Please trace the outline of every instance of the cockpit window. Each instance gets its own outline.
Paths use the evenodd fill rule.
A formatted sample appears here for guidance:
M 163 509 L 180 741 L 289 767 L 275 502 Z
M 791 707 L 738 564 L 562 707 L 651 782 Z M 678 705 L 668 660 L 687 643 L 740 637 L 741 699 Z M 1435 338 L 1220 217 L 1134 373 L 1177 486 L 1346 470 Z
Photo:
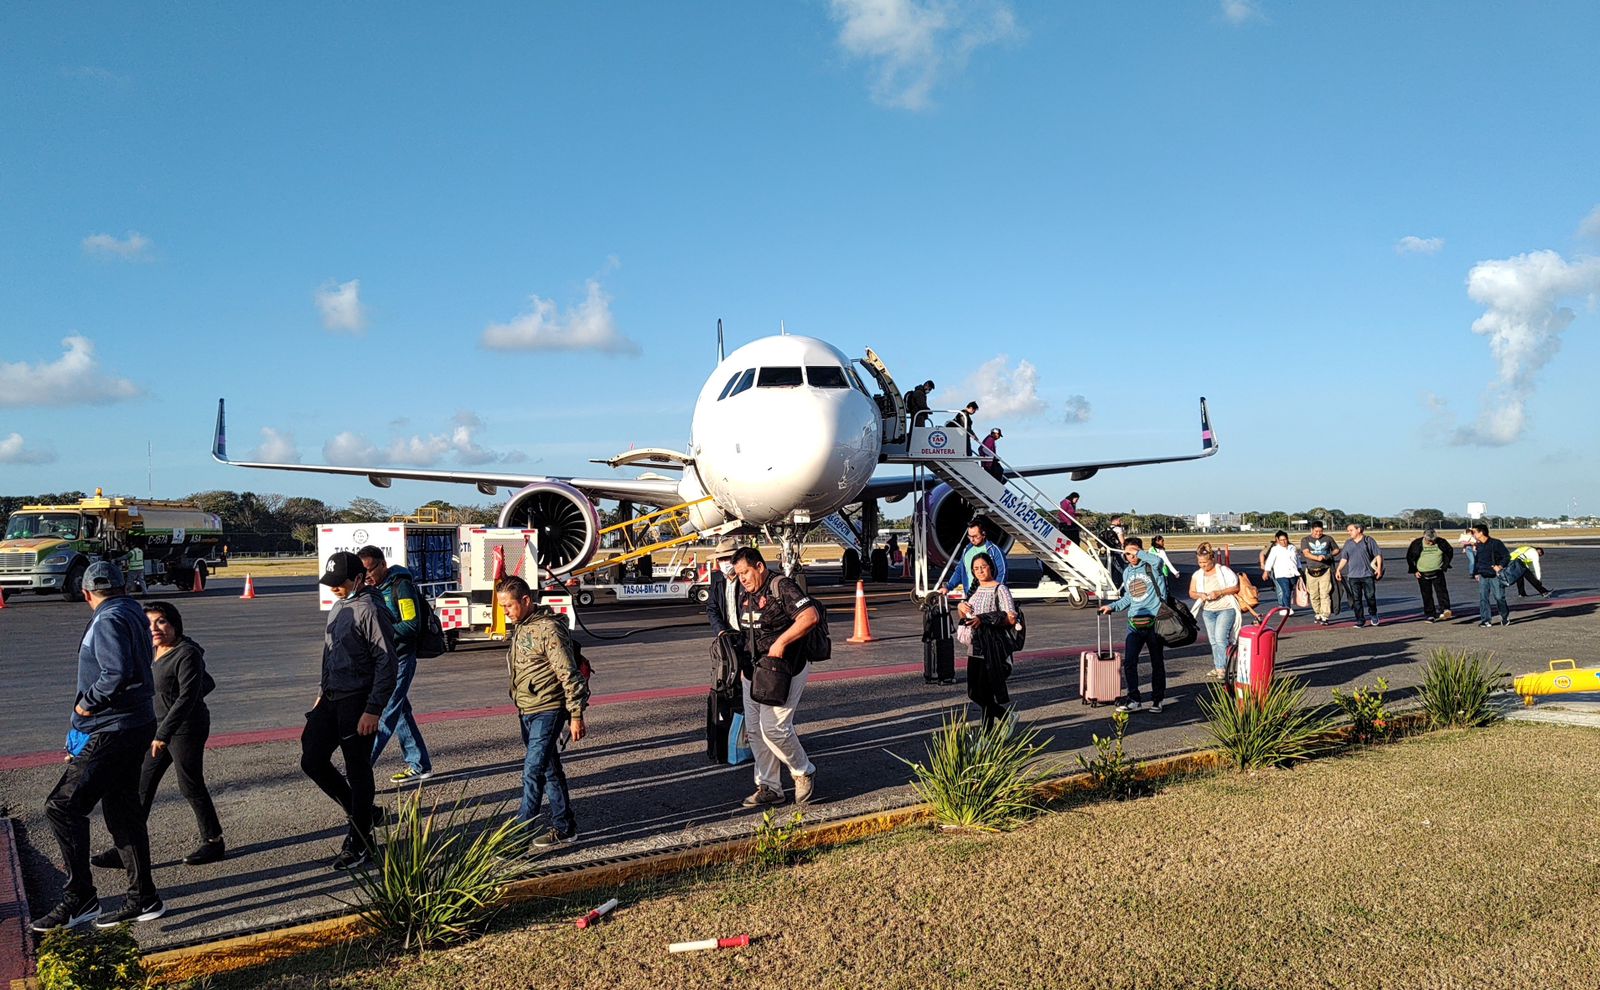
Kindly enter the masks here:
M 743 372 L 736 371 L 728 380 L 718 397 L 718 401 L 720 401 L 728 396 Z
M 802 383 L 802 372 L 800 367 L 763 367 L 760 371 L 757 383 L 757 388 L 782 387 L 799 387 Z
M 730 398 L 750 388 L 754 382 L 756 373 L 756 369 L 748 369 L 739 376 L 737 383 L 728 394 Z
M 838 366 L 807 366 L 806 373 L 808 384 L 815 388 L 842 389 L 850 387 L 843 368 Z
M 850 378 L 857 390 L 866 395 L 871 395 L 854 368 L 848 368 L 847 370 Z

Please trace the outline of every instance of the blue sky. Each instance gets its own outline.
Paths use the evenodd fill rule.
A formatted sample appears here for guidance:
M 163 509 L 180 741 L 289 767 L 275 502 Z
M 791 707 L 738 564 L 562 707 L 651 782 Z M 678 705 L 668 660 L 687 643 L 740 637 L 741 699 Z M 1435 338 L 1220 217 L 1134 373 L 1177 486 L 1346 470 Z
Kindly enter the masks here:
M 145 494 L 148 444 L 157 495 L 226 487 L 413 505 L 434 497 L 480 502 L 471 488 L 365 483 L 227 469 L 207 457 L 216 397 L 229 398 L 231 451 L 328 459 L 594 474 L 587 460 L 636 445 L 684 446 L 692 400 L 713 362 L 717 318 L 734 344 L 786 326 L 858 353 L 872 345 L 904 385 L 933 376 L 945 406 L 978 397 L 1013 463 L 1184 452 L 1196 447 L 1196 397 L 1208 395 L 1223 452 L 1202 464 L 1113 472 L 1077 485 L 1087 507 L 1189 512 L 1330 505 L 1373 513 L 1486 500 L 1494 513 L 1598 512 L 1593 368 L 1600 364 L 1600 78 L 1592 68 L 1600 11 L 1593 3 L 1304 3 L 1200 0 L 1142 5 L 922 0 L 789 0 L 771 3 L 213 5 L 9 4 L 0 9 L 0 232 L 0 493 L 96 487 Z

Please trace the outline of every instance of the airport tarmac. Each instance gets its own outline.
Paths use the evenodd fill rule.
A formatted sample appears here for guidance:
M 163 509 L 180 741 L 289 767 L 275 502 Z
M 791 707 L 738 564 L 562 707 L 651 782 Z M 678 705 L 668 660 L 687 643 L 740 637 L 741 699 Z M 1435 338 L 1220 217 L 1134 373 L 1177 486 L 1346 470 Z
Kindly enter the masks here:
M 239 601 L 240 578 L 218 578 L 202 596 L 176 596 L 190 634 L 203 645 L 218 687 L 209 698 L 214 725 L 206 772 L 228 837 L 229 859 L 206 867 L 185 867 L 178 858 L 195 844 L 193 818 L 170 778 L 151 812 L 152 851 L 169 914 L 136 932 L 148 949 L 192 943 L 345 910 L 349 881 L 327 868 L 343 832 L 336 809 L 298 770 L 298 728 L 316 693 L 323 619 L 309 578 L 258 580 L 256 600 Z M 565 757 L 581 833 L 581 842 L 549 860 L 556 867 L 750 831 L 760 817 L 737 804 L 752 789 L 750 767 L 711 766 L 703 753 L 704 695 L 709 672 L 703 614 L 690 605 L 596 607 L 585 612 L 586 625 L 600 636 L 633 633 L 620 641 L 579 637 L 596 669 L 591 734 Z M 818 770 L 816 800 L 806 816 L 819 821 L 912 802 L 902 758 L 920 758 L 928 731 L 965 698 L 963 686 L 924 685 L 921 675 L 921 617 L 903 584 L 869 585 L 874 643 L 848 645 L 853 588 L 824 586 L 820 575 L 813 589 L 830 605 L 835 657 L 814 669 L 797 724 Z M 1450 580 L 1458 622 L 1423 624 L 1413 579 L 1394 571 L 1379 587 L 1383 626 L 1357 630 L 1348 621 L 1317 628 L 1305 613 L 1288 620 L 1278 670 L 1305 677 L 1314 700 L 1386 677 L 1396 702 L 1414 693 L 1426 651 L 1438 646 L 1488 648 L 1513 672 L 1531 671 L 1560 656 L 1592 664 L 1600 598 L 1600 547 L 1552 550 L 1544 561 L 1546 581 L 1559 598 L 1512 600 L 1515 620 L 1510 628 L 1477 628 L 1475 586 L 1457 569 Z M 89 608 L 56 600 L 16 596 L 0 616 L 0 668 L 8 684 L 0 703 L 0 804 L 18 820 L 27 892 L 35 914 L 55 904 L 62 878 L 41 806 L 59 771 L 59 750 L 73 690 L 76 648 Z M 437 773 L 425 786 L 430 799 L 452 800 L 461 793 L 492 807 L 519 794 L 521 749 L 506 695 L 502 646 L 468 646 L 422 664 L 412 694 Z M 1041 727 L 1064 771 L 1109 727 L 1110 708 L 1085 708 L 1077 697 L 1078 652 L 1096 641 L 1092 612 L 1033 603 L 1027 652 L 1019 655 L 1010 688 L 1023 720 Z M 1207 689 L 1208 651 L 1203 642 L 1168 654 L 1170 707 L 1160 715 L 1135 714 L 1127 743 L 1141 759 L 1203 745 L 1207 737 L 1196 701 Z M 120 872 L 96 871 L 102 894 L 116 900 L 123 882 Z M 380 782 L 402 764 L 393 744 L 379 763 Z M 396 792 L 384 782 L 379 801 L 391 804 Z M 1174 556 L 1187 575 L 1193 555 Z M 97 816 L 96 849 L 106 840 Z

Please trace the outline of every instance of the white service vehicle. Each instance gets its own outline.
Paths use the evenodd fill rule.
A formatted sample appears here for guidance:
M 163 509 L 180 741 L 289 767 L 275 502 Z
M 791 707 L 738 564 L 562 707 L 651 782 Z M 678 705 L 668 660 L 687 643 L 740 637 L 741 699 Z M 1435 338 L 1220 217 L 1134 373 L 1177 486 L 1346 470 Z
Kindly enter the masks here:
M 317 526 L 317 547 L 319 563 L 340 551 L 355 553 L 365 546 L 374 546 L 383 552 L 386 562 L 391 566 L 403 566 L 409 571 L 420 592 L 431 599 L 457 586 L 457 555 L 460 526 L 446 524 L 423 524 L 391 521 L 387 522 L 327 523 Z M 329 587 L 318 584 L 319 601 L 322 611 L 330 610 L 335 600 Z
M 499 576 L 521 576 L 538 592 L 538 600 L 564 617 L 571 631 L 577 625 L 572 595 L 550 589 L 547 569 L 544 582 L 539 579 L 538 530 L 464 525 L 457 528 L 456 579 L 452 588 L 431 597 L 431 603 L 445 633 L 446 649 L 454 649 L 460 638 L 480 633 L 482 638 L 491 640 L 503 638 L 503 621 L 500 629 L 496 630 L 496 611 L 493 594 Z

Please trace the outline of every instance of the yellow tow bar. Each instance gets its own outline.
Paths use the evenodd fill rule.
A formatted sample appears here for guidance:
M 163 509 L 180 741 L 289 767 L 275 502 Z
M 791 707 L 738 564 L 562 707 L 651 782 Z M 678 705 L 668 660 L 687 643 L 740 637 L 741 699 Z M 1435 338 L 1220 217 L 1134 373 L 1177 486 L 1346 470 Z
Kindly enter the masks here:
M 1577 668 L 1575 659 L 1558 659 L 1549 662 L 1549 671 L 1516 676 L 1513 688 L 1523 700 L 1525 705 L 1532 705 L 1536 696 L 1570 693 L 1591 692 L 1600 692 L 1600 667 Z

